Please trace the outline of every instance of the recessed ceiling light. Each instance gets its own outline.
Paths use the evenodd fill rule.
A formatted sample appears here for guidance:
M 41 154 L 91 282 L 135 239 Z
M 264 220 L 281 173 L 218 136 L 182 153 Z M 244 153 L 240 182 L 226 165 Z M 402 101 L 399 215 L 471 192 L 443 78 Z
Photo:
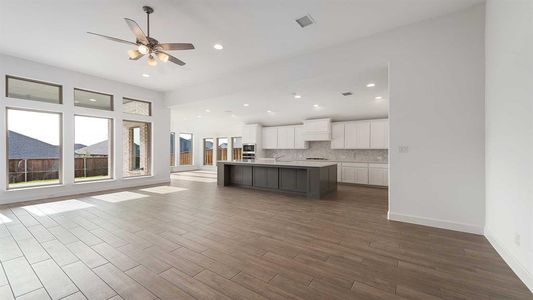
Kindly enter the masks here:
M 96 100 L 92 98 L 90 98 L 89 101 L 94 102 L 96 102 Z
M 212 112 L 208 109 L 206 109 L 205 112 L 209 113 Z
M 148 78 L 151 76 L 148 74 L 144 73 L 143 72 L 142 77 Z
M 376 99 L 374 100 L 380 100 L 384 99 L 380 96 L 378 96 L 374 98 Z
M 197 115 L 197 118 L 202 118 L 202 116 L 201 115 Z
M 271 110 L 267 110 L 267 113 L 272 113 L 272 111 Z
M 302 96 L 298 94 L 294 94 L 294 98 L 297 99 L 301 99 L 302 97 Z
M 314 104 L 313 107 L 315 108 L 319 108 L 320 106 L 318 104 Z
M 218 50 L 222 50 L 224 47 L 220 44 L 216 43 L 218 44 L 215 44 L 213 45 L 214 49 Z
M 249 107 L 249 104 L 246 103 L 242 105 L 245 107 Z
M 371 88 L 369 87 L 374 87 L 377 85 L 374 83 L 369 83 L 365 86 L 367 87 Z

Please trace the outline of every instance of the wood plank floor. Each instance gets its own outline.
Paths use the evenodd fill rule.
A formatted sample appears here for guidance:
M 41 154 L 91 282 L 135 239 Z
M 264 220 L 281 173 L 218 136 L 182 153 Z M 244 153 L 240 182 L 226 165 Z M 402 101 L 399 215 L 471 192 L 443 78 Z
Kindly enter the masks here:
M 189 172 L 172 176 L 172 185 L 127 190 L 83 197 L 0 207 L 0 299 L 324 299 L 533 299 L 532 295 L 497 254 L 484 237 L 390 221 L 386 220 L 387 204 L 387 190 L 341 185 L 337 193 L 323 200 L 311 200 L 299 197 L 229 187 L 219 188 L 213 180 L 214 174 L 207 172 Z

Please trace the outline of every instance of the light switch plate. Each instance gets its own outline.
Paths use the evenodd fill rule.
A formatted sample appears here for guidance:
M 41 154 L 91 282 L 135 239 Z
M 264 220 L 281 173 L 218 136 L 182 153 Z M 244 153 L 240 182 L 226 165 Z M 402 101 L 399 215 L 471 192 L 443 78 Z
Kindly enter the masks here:
M 408 153 L 409 151 L 409 147 L 407 146 L 399 146 L 398 149 L 399 153 Z

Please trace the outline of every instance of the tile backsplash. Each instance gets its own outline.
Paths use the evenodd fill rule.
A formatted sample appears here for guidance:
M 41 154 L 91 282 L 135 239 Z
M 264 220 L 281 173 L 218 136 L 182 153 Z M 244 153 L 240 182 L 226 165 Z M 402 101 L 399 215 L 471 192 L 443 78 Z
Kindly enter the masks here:
M 286 149 L 278 150 L 264 150 L 265 156 L 266 158 L 281 157 L 278 159 L 285 161 L 300 160 L 304 160 L 309 157 L 320 158 L 325 158 L 334 161 L 351 161 L 388 163 L 388 150 L 359 150 L 337 149 L 331 149 L 330 142 L 326 141 L 321 142 L 316 141 L 312 142 L 309 142 L 309 149 L 295 150 Z

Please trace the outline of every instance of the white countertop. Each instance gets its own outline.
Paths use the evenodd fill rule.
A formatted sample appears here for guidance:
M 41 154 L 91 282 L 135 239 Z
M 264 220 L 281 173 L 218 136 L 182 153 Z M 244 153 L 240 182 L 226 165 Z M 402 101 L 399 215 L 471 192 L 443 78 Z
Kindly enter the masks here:
M 255 165 L 276 166 L 280 166 L 301 167 L 323 167 L 332 166 L 337 164 L 336 162 L 320 161 L 276 161 L 278 162 L 273 161 L 259 160 L 253 161 L 218 161 L 218 163 L 238 164 L 243 165 Z

